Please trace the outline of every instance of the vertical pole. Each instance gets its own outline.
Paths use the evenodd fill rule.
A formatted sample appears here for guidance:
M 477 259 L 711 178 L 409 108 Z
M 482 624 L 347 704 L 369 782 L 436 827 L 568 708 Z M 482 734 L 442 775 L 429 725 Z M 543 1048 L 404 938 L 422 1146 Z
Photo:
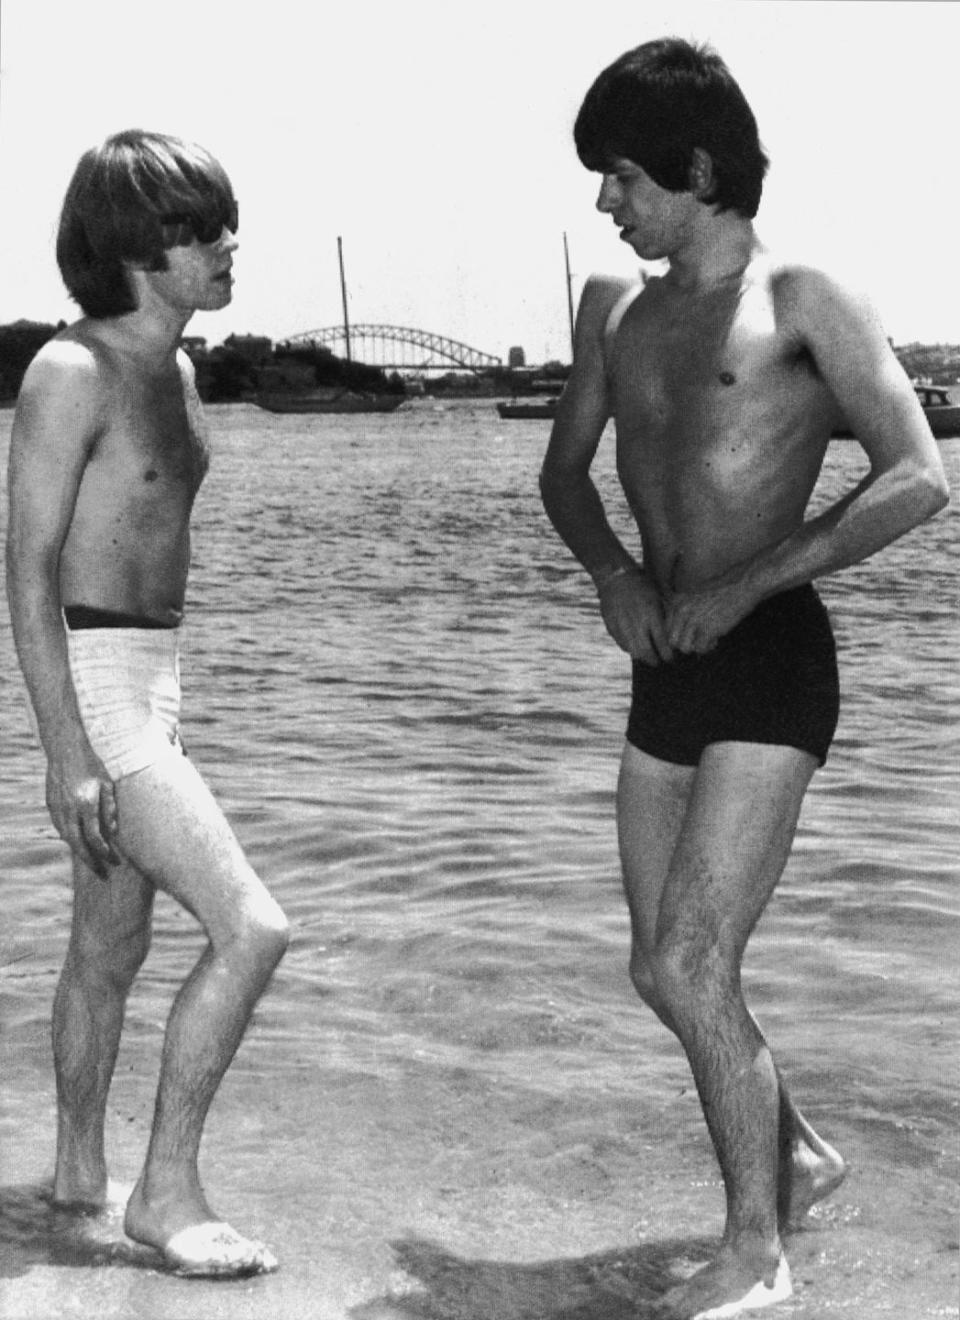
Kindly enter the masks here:
M 568 245 L 566 231 L 563 235 L 564 254 L 565 258 L 566 284 L 571 350 L 571 361 L 574 350 L 574 315 Z
M 347 295 L 344 271 L 342 244 L 342 238 L 338 236 L 337 241 L 341 288 L 343 315 L 344 333 L 346 348 L 346 360 L 351 361 L 351 347 Z

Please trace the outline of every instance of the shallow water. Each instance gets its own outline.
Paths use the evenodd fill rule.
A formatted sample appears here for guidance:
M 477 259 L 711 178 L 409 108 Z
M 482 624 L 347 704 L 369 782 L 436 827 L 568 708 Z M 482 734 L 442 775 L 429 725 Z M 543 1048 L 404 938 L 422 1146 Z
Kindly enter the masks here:
M 628 664 L 602 631 L 585 579 L 545 521 L 535 480 L 547 434 L 542 423 L 501 422 L 490 403 L 413 404 L 390 417 L 276 417 L 239 404 L 210 409 L 215 464 L 198 504 L 185 656 L 184 740 L 294 926 L 294 941 L 216 1103 L 204 1151 L 214 1201 L 278 1247 L 283 1274 L 229 1293 L 170 1281 L 117 1248 L 66 1243 L 52 1230 L 40 1187 L 51 1166 L 53 1099 L 46 1026 L 70 911 L 64 853 L 43 812 L 43 763 L 26 723 L 6 619 L 0 634 L 0 866 L 7 906 L 2 952 L 5 1107 L 0 1123 L 0 1245 L 10 1257 L 0 1315 L 41 1315 L 69 1294 L 104 1315 L 289 1315 L 374 1317 L 612 1317 L 656 1291 L 664 1259 L 697 1255 L 723 1222 L 718 1179 L 683 1056 L 631 994 L 613 822 L 613 791 L 628 700 Z M 839 640 L 844 701 L 836 744 L 809 791 L 788 873 L 752 941 L 744 980 L 793 1092 L 818 1129 L 852 1158 L 854 1172 L 795 1247 L 796 1298 L 772 1314 L 926 1317 L 956 1314 L 958 823 L 957 516 L 955 507 L 871 561 L 821 584 Z M 133 994 L 111 1111 L 111 1150 L 117 1176 L 132 1181 L 141 1158 L 168 1000 L 202 944 L 190 920 L 162 900 L 152 956 Z M 815 500 L 830 498 L 863 471 L 858 446 L 834 445 Z M 628 527 L 606 440 L 599 475 L 621 529 Z M 960 486 L 960 440 L 942 444 L 955 492 Z M 5 460 L 11 413 L 0 413 L 0 459 Z

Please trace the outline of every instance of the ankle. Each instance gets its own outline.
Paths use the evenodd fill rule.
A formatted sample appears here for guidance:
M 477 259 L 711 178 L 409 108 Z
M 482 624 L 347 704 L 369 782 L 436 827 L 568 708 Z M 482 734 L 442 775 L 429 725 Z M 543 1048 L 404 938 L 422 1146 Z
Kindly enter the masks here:
M 752 1274 L 769 1284 L 784 1256 L 783 1248 L 779 1233 L 775 1233 L 772 1237 L 762 1236 L 752 1231 L 737 1233 L 728 1230 L 723 1241 L 720 1254 L 734 1258 L 740 1266 L 749 1269 Z

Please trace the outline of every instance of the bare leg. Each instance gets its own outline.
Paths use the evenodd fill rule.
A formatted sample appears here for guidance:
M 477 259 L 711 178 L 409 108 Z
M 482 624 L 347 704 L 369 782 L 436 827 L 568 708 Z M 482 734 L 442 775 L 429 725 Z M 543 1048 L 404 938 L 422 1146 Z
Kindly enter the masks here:
M 746 942 L 785 865 L 804 792 L 813 769 L 813 759 L 790 749 L 727 744 L 709 748 L 697 770 L 665 765 L 628 747 L 625 753 L 619 795 L 621 852 L 635 938 L 631 972 L 639 993 L 679 1037 L 690 1061 L 727 1190 L 727 1221 L 720 1255 L 706 1269 L 663 1299 L 659 1315 L 687 1317 L 748 1298 L 751 1306 L 779 1300 L 789 1293 L 789 1275 L 782 1256 L 777 1217 L 781 1115 L 791 1121 L 790 1149 L 816 1136 L 781 1088 L 767 1045 L 744 1004 L 740 988 L 740 964 Z
M 72 930 L 67 955 L 53 1005 L 53 1044 L 58 1106 L 57 1159 L 53 1193 L 56 1204 L 102 1209 L 107 1199 L 107 1172 L 104 1155 L 104 1127 L 107 1096 L 117 1055 L 127 995 L 149 947 L 153 889 L 128 864 L 116 868 L 103 880 L 74 858 L 74 892 Z
M 245 859 L 239 845 L 208 789 L 187 758 L 173 756 L 117 783 L 121 849 L 144 875 L 179 901 L 201 921 L 210 943 L 176 998 L 167 1024 L 152 1134 L 144 1168 L 128 1204 L 125 1226 L 129 1236 L 163 1250 L 171 1264 L 187 1274 L 234 1274 L 276 1267 L 262 1244 L 247 1241 L 213 1215 L 200 1184 L 197 1161 L 203 1125 L 214 1094 L 239 1045 L 252 1012 L 285 950 L 288 936 L 285 918 Z
M 665 1001 L 658 995 L 652 972 L 661 896 L 692 793 L 695 770 L 651 759 L 628 744 L 625 748 L 619 786 L 618 823 L 627 897 L 633 929 L 631 974 L 640 995 L 674 1034 L 678 1034 Z M 811 1206 L 834 1191 L 846 1175 L 845 1163 L 837 1152 L 819 1136 L 794 1103 L 778 1071 L 779 1105 L 778 1215 L 781 1231 L 799 1224 Z

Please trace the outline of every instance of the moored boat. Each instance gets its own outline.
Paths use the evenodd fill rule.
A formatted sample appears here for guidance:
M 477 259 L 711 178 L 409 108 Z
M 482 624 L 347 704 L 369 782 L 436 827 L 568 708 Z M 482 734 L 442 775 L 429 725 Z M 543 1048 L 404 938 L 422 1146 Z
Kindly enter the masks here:
M 948 389 L 944 387 L 927 385 L 914 385 L 915 389 L 933 433 L 937 438 L 960 437 L 960 402 L 955 402 L 951 399 Z
M 258 406 L 273 413 L 303 414 L 391 413 L 400 407 L 405 400 L 405 396 L 400 394 L 366 394 L 345 390 L 318 390 L 305 391 L 260 391 L 255 400 Z
M 523 400 L 515 399 L 509 402 L 499 401 L 496 405 L 499 416 L 503 419 L 552 419 L 556 413 L 558 398 L 538 399 Z
M 496 406 L 500 419 L 542 419 L 551 420 L 555 417 L 558 403 L 558 397 L 563 388 L 563 382 L 554 380 L 532 381 L 532 389 L 549 392 L 552 397 L 537 399 L 519 398 L 515 397 L 509 402 L 498 402 Z M 571 357 L 572 361 L 574 342 L 574 317 L 572 293 L 572 281 L 566 232 L 563 239 L 567 304 L 569 322 Z
M 947 387 L 915 383 L 914 388 L 934 436 L 939 439 L 953 437 L 960 438 L 960 403 L 954 402 Z M 847 439 L 855 438 L 849 427 L 841 426 L 833 431 L 834 438 Z
M 287 388 L 259 390 L 254 398 L 257 406 L 274 413 L 291 414 L 336 414 L 393 413 L 405 402 L 405 393 L 374 393 L 367 391 L 355 391 L 346 386 L 303 388 L 288 386 Z M 347 362 L 351 361 L 347 289 L 343 263 L 342 240 L 338 237 L 337 242 Z

